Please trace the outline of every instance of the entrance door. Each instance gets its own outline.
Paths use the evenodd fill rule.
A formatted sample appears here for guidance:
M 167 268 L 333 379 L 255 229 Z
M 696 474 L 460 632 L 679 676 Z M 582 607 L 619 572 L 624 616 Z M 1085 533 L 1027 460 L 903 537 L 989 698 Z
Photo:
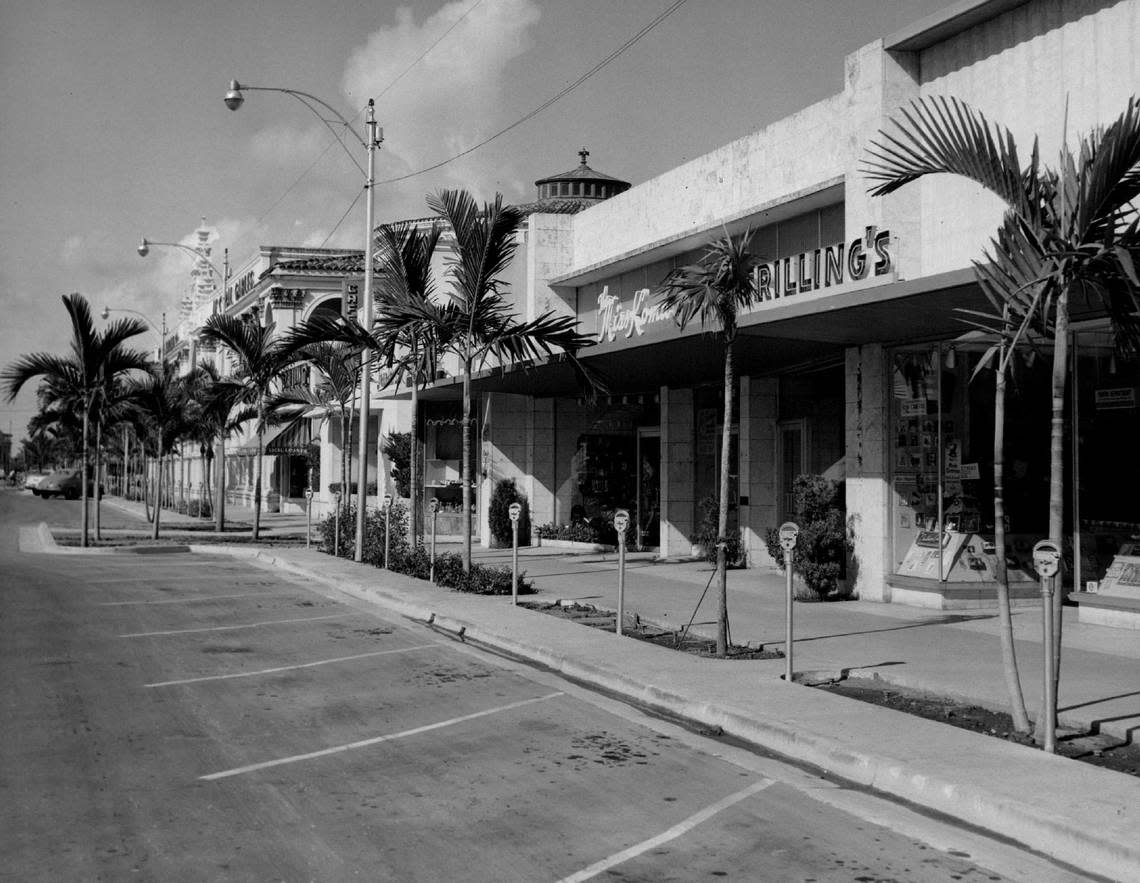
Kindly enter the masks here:
M 777 479 L 778 521 L 782 522 L 792 519 L 795 509 L 794 486 L 795 478 L 807 471 L 808 455 L 808 445 L 806 421 L 802 420 L 782 421 L 778 424 L 778 439 L 777 450 L 778 462 Z
M 658 429 L 638 430 L 638 472 L 636 524 L 637 530 L 635 541 L 638 549 L 658 548 L 660 541 L 660 434 Z

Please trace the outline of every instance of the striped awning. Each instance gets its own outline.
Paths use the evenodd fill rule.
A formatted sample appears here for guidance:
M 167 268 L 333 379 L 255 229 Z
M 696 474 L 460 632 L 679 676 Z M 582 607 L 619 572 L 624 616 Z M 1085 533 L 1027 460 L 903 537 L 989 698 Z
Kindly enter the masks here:
M 272 434 L 265 443 L 264 453 L 268 455 L 305 455 L 308 451 L 308 447 L 312 439 L 311 422 L 307 417 L 299 417 L 286 424 L 269 430 Z M 256 447 L 248 445 L 238 449 L 238 453 L 256 453 Z

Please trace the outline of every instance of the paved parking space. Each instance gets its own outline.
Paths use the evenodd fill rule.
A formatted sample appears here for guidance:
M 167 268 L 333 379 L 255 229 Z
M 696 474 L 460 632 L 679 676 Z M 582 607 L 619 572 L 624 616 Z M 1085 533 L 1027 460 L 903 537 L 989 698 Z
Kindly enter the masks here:
M 221 555 L 80 555 L 19 560 L 32 584 L 4 597 L 14 615 L 3 622 L 13 678 L 5 680 L 4 707 L 21 709 L 3 725 L 8 749 L 2 773 L 22 802 L 0 810 L 6 868 L 16 879 L 583 880 L 619 873 L 626 879 L 691 879 L 703 877 L 846 880 L 861 872 L 901 879 L 948 880 L 976 871 L 968 857 L 930 851 L 909 836 L 862 823 L 842 808 L 844 789 L 750 754 L 721 759 L 726 749 L 604 700 L 546 674 L 485 654 L 419 624 L 385 619 L 359 601 Z M 1066 879 L 1031 863 L 1029 880 Z M 807 794 L 807 789 L 828 789 L 826 801 Z M 776 775 L 799 777 L 794 788 Z

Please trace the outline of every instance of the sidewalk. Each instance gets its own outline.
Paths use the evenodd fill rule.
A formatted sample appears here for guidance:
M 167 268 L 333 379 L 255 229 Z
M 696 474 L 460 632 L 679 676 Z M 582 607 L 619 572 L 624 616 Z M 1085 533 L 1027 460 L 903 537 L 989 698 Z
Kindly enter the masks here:
M 730 661 L 697 658 L 510 605 L 510 599 L 468 596 L 300 547 L 258 548 L 248 544 L 194 544 L 181 519 L 163 512 L 164 536 L 186 538 L 195 552 L 241 556 L 321 582 L 405 616 L 434 624 L 655 708 L 722 730 L 733 736 L 1011 838 L 1082 869 L 1120 880 L 1140 880 L 1140 780 L 782 680 L 784 660 Z M 794 664 L 797 672 L 848 673 L 964 699 L 1001 710 L 1007 706 L 993 611 L 944 612 L 852 601 L 826 604 L 796 603 Z M 1065 623 L 1060 705 L 1062 725 L 1099 730 L 1127 741 L 1140 732 L 1140 637 L 1136 632 L 1077 623 L 1074 610 Z M 625 613 L 675 629 L 688 622 L 712 571 L 707 563 L 659 563 L 645 555 L 630 555 L 625 580 Z M 572 600 L 616 610 L 616 554 L 571 555 L 562 549 L 520 549 L 520 566 L 539 591 L 527 601 Z M 747 570 L 729 573 L 729 610 L 733 641 L 783 648 L 785 578 L 775 571 Z M 1041 665 L 1040 612 L 1034 608 L 1014 612 L 1018 659 L 1031 713 L 1037 708 Z M 262 515 L 264 536 L 305 536 L 305 515 Z M 716 604 L 711 587 L 693 626 L 709 635 Z M 476 561 L 510 565 L 511 551 L 475 549 Z M 226 518 L 251 523 L 252 512 L 230 506 Z M 107 503 L 127 512 L 135 506 L 108 497 Z

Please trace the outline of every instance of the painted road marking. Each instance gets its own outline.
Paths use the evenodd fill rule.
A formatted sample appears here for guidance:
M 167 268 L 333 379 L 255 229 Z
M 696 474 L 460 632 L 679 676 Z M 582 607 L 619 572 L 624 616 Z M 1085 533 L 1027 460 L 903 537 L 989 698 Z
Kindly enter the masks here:
M 147 684 L 142 685 L 148 688 L 182 685 L 205 682 L 257 676 L 320 666 L 334 663 L 350 661 L 383 655 L 401 653 L 425 649 L 437 648 L 439 644 L 423 644 L 412 646 L 365 653 L 305 663 L 253 671 L 200 677 Z
M 613 855 L 569 876 L 562 879 L 559 883 L 579 883 L 590 879 L 616 866 L 679 837 L 693 828 L 739 802 L 748 798 L 774 784 L 774 780 L 763 780 L 724 798 L 700 811 L 660 834 Z
M 95 606 L 154 605 L 159 604 L 191 603 L 196 602 L 251 597 L 280 596 L 278 592 L 268 591 L 258 592 L 211 596 L 202 596 L 187 598 L 152 600 L 139 600 L 112 602 L 101 602 Z
M 204 577 L 201 575 L 187 576 L 169 576 L 153 574 L 145 577 L 130 577 L 86 580 L 88 585 L 102 585 L 124 583 L 152 582 L 197 581 L 202 581 Z
M 210 632 L 246 629 L 269 625 L 300 623 L 340 618 L 346 615 L 348 611 L 324 616 L 282 620 L 257 622 L 239 625 L 208 627 L 190 629 L 134 633 L 119 635 L 120 638 L 128 638 L 177 635 Z
M 205 775 L 198 777 L 202 780 L 212 781 L 269 768 L 341 753 L 399 739 L 405 738 L 549 700 L 565 694 L 560 691 L 542 696 L 505 705 L 396 733 L 379 736 L 295 756 L 268 761 Z

